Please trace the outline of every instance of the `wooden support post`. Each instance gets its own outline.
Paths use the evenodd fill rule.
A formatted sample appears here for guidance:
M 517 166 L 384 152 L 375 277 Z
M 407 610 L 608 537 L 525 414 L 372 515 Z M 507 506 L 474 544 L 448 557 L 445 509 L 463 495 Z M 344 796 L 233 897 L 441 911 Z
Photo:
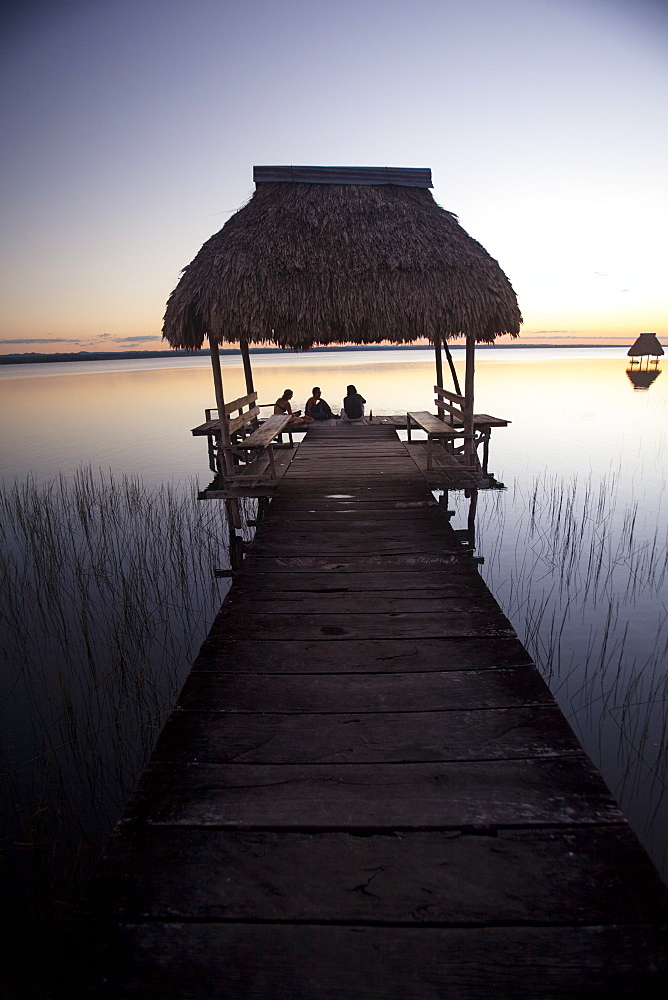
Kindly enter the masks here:
M 443 345 L 450 370 L 453 380 L 455 391 L 458 395 L 462 395 L 454 363 L 448 345 L 447 340 L 443 340 Z
M 491 427 L 486 427 L 483 431 L 483 459 L 482 468 L 485 475 L 488 475 L 488 467 L 489 445 L 491 434 Z
M 220 431 L 218 437 L 219 444 L 218 453 L 218 470 L 225 486 L 226 481 L 232 479 L 234 471 L 230 448 L 231 444 L 226 413 L 218 344 L 209 336 L 209 342 L 216 401 L 218 410 Z M 241 520 L 238 501 L 233 499 L 227 506 L 232 528 L 241 528 Z
M 465 445 L 464 452 L 466 465 L 475 466 L 477 458 L 474 437 L 474 425 L 473 421 L 474 409 L 474 386 L 475 364 L 475 334 L 468 332 L 466 342 L 466 356 L 465 389 L 464 394 L 466 401 L 463 408 L 464 420 Z
M 476 541 L 476 535 L 475 524 L 478 496 L 478 491 L 475 489 L 471 491 L 467 523 L 468 535 L 469 543 L 473 551 L 475 549 Z
M 271 442 L 268 446 L 267 451 L 268 456 L 270 465 L 271 476 L 273 480 L 276 480 L 276 472 L 274 459 L 273 448 Z
M 240 347 L 244 370 L 246 386 L 246 390 L 249 395 L 255 391 L 254 387 L 252 370 L 248 343 L 245 338 L 240 338 Z M 259 425 L 259 421 L 256 417 L 251 424 L 256 429 Z
M 436 385 L 440 388 L 444 388 L 443 381 L 443 372 L 441 346 L 441 338 L 439 334 L 436 334 L 434 338 L 436 377 Z M 444 410 L 440 409 L 438 411 L 438 415 L 441 420 L 445 419 Z

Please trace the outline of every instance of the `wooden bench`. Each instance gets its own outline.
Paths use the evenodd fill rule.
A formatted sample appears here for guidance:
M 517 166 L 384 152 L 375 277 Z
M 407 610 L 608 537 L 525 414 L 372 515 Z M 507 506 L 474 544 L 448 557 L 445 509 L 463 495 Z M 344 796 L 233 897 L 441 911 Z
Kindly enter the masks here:
M 487 475 L 489 444 L 492 427 L 503 427 L 508 425 L 510 421 L 485 414 L 473 414 L 467 398 L 455 394 L 439 386 L 434 386 L 436 405 L 440 419 L 448 426 L 464 428 L 460 436 L 464 438 L 464 446 L 454 450 L 465 453 L 467 465 L 478 463 L 477 452 L 481 442 L 483 447 L 482 471 Z
M 266 449 L 268 455 L 272 478 L 276 478 L 273 450 L 273 442 L 286 430 L 292 418 L 289 414 L 271 415 L 261 426 L 260 426 L 236 445 L 236 449 L 255 451 L 259 454 Z
M 412 423 L 427 434 L 427 470 L 432 470 L 432 447 L 434 441 L 440 442 L 460 436 L 460 433 L 433 414 L 427 411 L 407 412 L 407 440 L 411 441 L 411 427 Z
M 257 428 L 261 410 L 256 402 L 258 393 L 254 392 L 237 399 L 225 405 L 225 416 L 228 420 L 228 428 L 231 440 L 234 435 L 243 434 L 248 427 Z M 205 422 L 192 429 L 193 436 L 219 436 L 221 431 L 220 415 L 216 407 L 205 409 Z M 236 412 L 236 417 L 231 415 Z M 215 412 L 216 417 L 212 417 Z
M 250 461 L 249 452 L 260 453 L 267 449 L 272 475 L 275 479 L 275 467 L 271 445 L 287 428 L 291 446 L 293 442 L 291 431 L 288 427 L 290 420 L 289 415 L 273 416 L 260 423 L 260 407 L 257 403 L 257 393 L 253 392 L 227 403 L 225 407 L 229 445 L 225 443 L 224 429 L 217 408 L 209 408 L 205 410 L 206 422 L 191 430 L 194 436 L 207 436 L 209 447 L 209 465 L 213 472 L 224 470 L 218 468 L 218 460 L 224 451 L 227 455 L 223 463 L 226 475 L 233 478 L 239 465 Z

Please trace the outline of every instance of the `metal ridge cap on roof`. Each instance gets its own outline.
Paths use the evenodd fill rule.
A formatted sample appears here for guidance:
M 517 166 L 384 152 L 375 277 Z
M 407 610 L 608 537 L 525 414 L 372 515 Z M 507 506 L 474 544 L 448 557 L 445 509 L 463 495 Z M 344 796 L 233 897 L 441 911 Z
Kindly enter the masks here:
M 253 166 L 253 179 L 256 184 L 265 183 L 297 183 L 371 185 L 393 185 L 426 188 L 432 188 L 431 168 L 363 167 L 308 166 Z

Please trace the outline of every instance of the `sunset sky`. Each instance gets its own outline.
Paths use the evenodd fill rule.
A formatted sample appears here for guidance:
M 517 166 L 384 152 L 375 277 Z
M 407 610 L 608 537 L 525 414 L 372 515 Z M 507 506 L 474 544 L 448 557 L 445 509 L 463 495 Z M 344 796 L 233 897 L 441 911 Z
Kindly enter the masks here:
M 664 344 L 668 338 L 667 238 L 668 226 L 668 4 L 659 0 L 300 0 L 5 0 L 2 11 L 1 111 L 3 136 L 0 353 L 160 349 L 162 318 L 167 297 L 198 248 L 253 194 L 253 164 L 380 165 L 431 167 L 435 197 L 500 263 L 516 290 L 524 317 L 523 340 L 528 343 L 631 343 L 640 331 L 655 331 Z

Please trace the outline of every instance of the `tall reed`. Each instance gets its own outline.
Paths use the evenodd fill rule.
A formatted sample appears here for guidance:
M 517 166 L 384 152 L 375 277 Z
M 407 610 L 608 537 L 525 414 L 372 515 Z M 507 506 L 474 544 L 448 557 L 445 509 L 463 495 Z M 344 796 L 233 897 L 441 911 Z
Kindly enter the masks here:
M 55 911 L 73 908 L 80 887 L 145 762 L 228 586 L 213 575 L 216 569 L 228 566 L 229 533 L 222 502 L 196 500 L 197 485 L 146 487 L 139 478 L 120 477 L 83 468 L 72 478 L 58 478 L 40 486 L 31 480 L 0 490 L 0 626 L 3 684 L 2 696 L 3 866 L 9 882 L 12 913 L 16 913 L 20 897 L 26 905 L 25 919 L 49 924 Z
M 579 738 L 598 766 L 660 869 L 668 875 L 666 787 L 668 782 L 668 519 L 664 507 L 665 483 L 650 500 L 637 498 L 617 468 L 602 477 L 575 475 L 568 479 L 544 473 L 525 483 L 518 481 L 506 493 L 482 492 L 478 500 L 477 549 L 485 560 L 481 572 L 540 669 Z M 462 497 L 451 496 L 465 514 Z

